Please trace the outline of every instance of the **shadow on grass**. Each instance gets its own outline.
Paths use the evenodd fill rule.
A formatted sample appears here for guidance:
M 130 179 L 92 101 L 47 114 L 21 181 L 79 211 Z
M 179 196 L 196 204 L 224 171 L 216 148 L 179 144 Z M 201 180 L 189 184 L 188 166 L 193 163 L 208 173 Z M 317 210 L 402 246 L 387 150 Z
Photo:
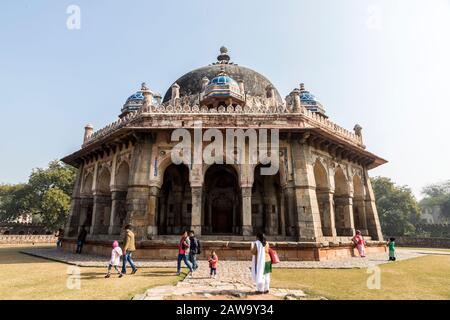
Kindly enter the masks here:
M 22 250 L 31 249 L 36 247 L 31 246 L 11 247 L 0 247 L 0 265 L 13 264 L 39 263 L 47 263 L 51 262 L 50 260 L 30 255 L 20 252 Z

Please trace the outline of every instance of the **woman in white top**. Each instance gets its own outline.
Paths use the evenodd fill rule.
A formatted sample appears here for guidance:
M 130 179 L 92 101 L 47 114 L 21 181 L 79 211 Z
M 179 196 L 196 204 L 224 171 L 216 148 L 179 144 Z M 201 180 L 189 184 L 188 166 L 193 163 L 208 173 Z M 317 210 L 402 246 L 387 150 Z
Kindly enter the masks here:
M 114 241 L 112 245 L 113 248 L 111 254 L 111 259 L 108 266 L 108 270 L 107 274 L 104 278 L 109 278 L 111 274 L 111 268 L 114 266 L 115 269 L 119 275 L 119 279 L 120 278 L 124 275 L 119 271 L 118 267 L 120 263 L 120 258 L 123 254 L 122 250 L 119 245 L 118 241 Z
M 258 233 L 256 241 L 252 243 L 251 251 L 252 253 L 252 277 L 255 282 L 257 294 L 263 294 L 269 293 L 270 281 L 270 274 L 272 271 L 272 265 L 271 258 L 269 252 L 269 244 L 266 240 L 264 233 Z

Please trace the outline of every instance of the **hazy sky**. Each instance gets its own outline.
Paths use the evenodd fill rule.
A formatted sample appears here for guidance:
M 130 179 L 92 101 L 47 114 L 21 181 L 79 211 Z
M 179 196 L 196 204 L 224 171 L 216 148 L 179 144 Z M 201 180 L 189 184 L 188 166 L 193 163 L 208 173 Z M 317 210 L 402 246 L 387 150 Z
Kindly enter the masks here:
M 45 166 L 52 159 L 59 158 L 76 150 L 81 145 L 84 125 L 91 122 L 97 129 L 115 120 L 126 98 L 137 90 L 143 80 L 154 90 L 164 94 L 170 84 L 184 73 L 215 61 L 220 45 L 226 45 L 234 62 L 254 69 L 268 77 L 278 89 L 283 97 L 301 82 L 323 103 L 331 120 L 351 130 L 357 122 L 363 127 L 363 137 L 368 150 L 388 160 L 388 164 L 371 171 L 371 175 L 386 175 L 398 183 L 410 185 L 419 197 L 422 186 L 450 178 L 449 116 L 450 110 L 450 0 L 389 0 L 271 1 L 267 0 L 189 1 L 93 1 L 17 0 L 0 3 L 0 182 L 13 183 L 26 181 L 32 168 Z M 69 5 L 78 5 L 81 10 L 81 30 L 69 30 L 66 25 Z

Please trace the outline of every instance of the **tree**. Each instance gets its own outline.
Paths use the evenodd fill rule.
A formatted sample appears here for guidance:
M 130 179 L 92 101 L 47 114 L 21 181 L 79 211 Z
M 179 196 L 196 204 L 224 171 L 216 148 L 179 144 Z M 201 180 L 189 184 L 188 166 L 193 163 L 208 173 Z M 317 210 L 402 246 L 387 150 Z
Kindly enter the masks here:
M 44 194 L 41 205 L 42 213 L 42 223 L 49 229 L 55 230 L 63 226 L 68 216 L 70 207 L 70 203 L 71 197 L 62 190 L 57 187 L 54 187 L 47 190 Z
M 15 185 L 0 185 L 0 222 L 9 222 L 13 221 L 23 214 L 30 213 L 29 208 L 30 208 L 31 190 L 29 184 L 17 184 Z
M 450 180 L 449 180 L 442 183 L 438 183 L 429 185 L 423 188 L 422 192 L 425 196 L 420 203 L 421 208 L 431 208 L 438 205 L 441 209 L 441 215 L 449 220 L 450 216 Z
M 376 199 L 376 203 L 383 232 L 387 235 L 396 235 L 398 236 L 414 234 L 415 230 L 414 224 L 420 221 L 420 209 L 416 199 L 413 194 L 410 188 L 406 186 L 397 186 L 390 178 L 384 177 L 376 177 L 371 179 L 372 184 Z
M 69 214 L 70 204 L 70 198 L 72 193 L 75 180 L 76 169 L 57 160 L 55 160 L 49 163 L 48 168 L 37 168 L 33 170 L 27 184 L 7 185 L 0 186 L 0 221 L 11 221 L 24 213 L 33 213 L 33 220 L 38 220 L 49 230 L 54 230 L 64 225 L 65 220 Z
M 31 174 L 28 183 L 31 189 L 30 204 L 29 208 L 32 213 L 39 216 L 43 225 L 50 230 L 54 230 L 64 225 L 64 222 L 69 213 L 70 203 L 70 199 L 73 189 L 75 179 L 76 169 L 57 160 L 50 162 L 47 169 L 38 168 L 34 169 Z

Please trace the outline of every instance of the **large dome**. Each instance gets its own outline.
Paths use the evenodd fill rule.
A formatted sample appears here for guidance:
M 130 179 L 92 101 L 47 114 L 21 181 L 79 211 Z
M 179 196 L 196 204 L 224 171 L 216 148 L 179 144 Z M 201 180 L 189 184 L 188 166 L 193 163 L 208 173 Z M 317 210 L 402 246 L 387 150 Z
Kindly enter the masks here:
M 205 76 L 210 80 L 216 77 L 223 70 L 228 76 L 237 81 L 243 80 L 246 94 L 251 96 L 266 97 L 266 90 L 269 86 L 274 87 L 268 79 L 259 73 L 251 69 L 227 62 L 229 60 L 220 60 L 224 55 L 221 48 L 222 55 L 218 57 L 219 62 L 211 65 L 196 69 L 187 73 L 175 81 L 180 87 L 180 97 L 190 95 L 199 94 L 202 90 L 202 80 Z M 165 94 L 163 102 L 168 102 L 171 98 L 171 88 L 169 88 Z M 281 103 L 282 101 L 281 96 L 275 88 L 275 94 L 277 101 Z

